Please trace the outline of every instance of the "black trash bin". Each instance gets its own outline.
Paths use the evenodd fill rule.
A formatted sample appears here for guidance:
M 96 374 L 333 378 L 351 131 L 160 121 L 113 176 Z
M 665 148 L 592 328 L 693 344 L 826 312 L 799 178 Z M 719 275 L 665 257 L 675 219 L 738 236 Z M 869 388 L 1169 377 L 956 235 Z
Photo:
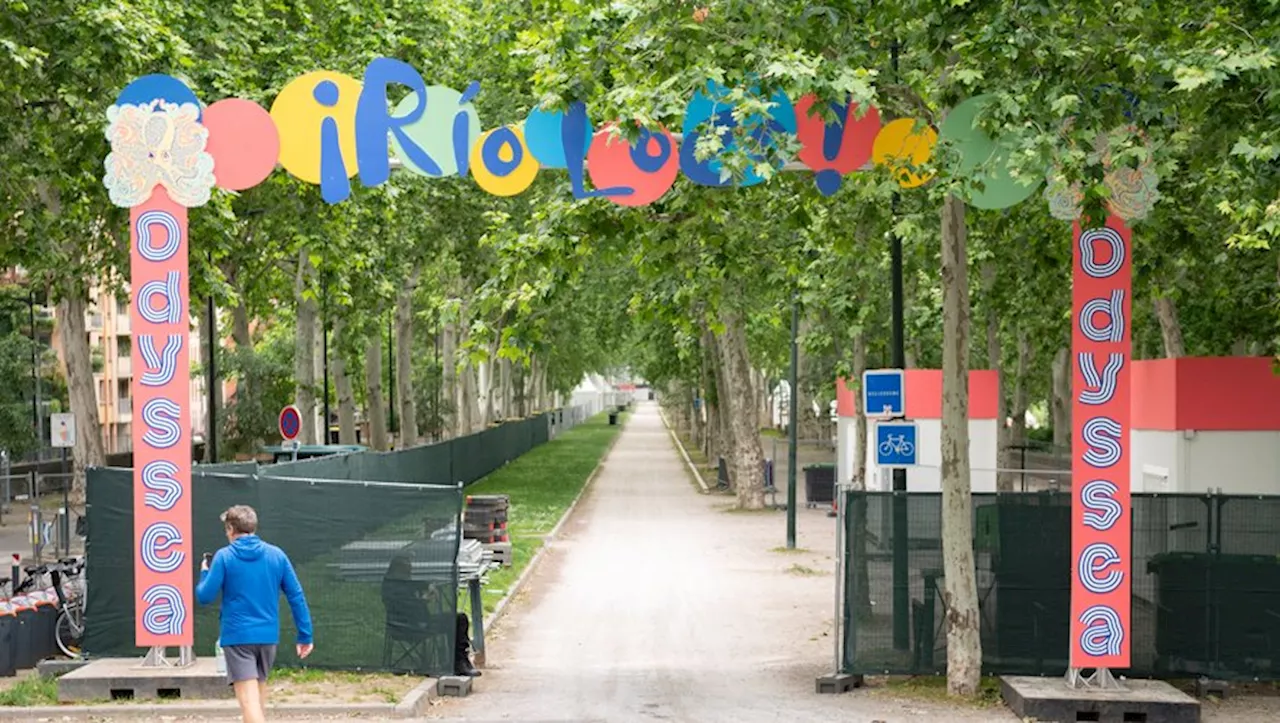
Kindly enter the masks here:
M 816 507 L 820 505 L 831 505 L 834 501 L 834 487 L 836 468 L 834 464 L 816 464 L 803 467 L 805 478 L 806 507 Z
M 34 597 L 37 612 L 35 645 L 37 656 L 37 662 L 59 654 L 56 639 L 57 622 L 59 615 L 59 609 L 56 603 L 56 593 L 48 592 Z
M 617 424 L 619 414 L 615 411 L 611 411 L 609 414 L 609 425 L 616 426 Z
M 10 599 L 15 609 L 17 627 L 15 631 L 16 640 L 14 654 L 14 663 L 17 670 L 33 669 L 42 657 L 38 639 L 40 625 L 38 612 L 33 601 L 23 595 Z
M 0 607 L 0 677 L 12 677 L 16 675 L 16 670 L 17 618 L 13 608 L 4 602 Z

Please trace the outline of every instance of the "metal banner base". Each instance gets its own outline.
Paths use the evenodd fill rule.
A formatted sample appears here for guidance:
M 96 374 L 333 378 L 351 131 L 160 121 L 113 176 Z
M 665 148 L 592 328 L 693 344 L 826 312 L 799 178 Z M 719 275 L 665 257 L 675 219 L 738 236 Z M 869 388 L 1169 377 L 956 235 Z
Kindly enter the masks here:
M 197 659 L 192 646 L 179 646 L 179 658 L 173 662 L 166 657 L 167 649 L 161 645 L 150 648 L 143 660 L 141 667 L 146 668 L 189 667 L 195 664 Z
M 1071 667 L 1067 670 L 1065 681 L 1068 687 L 1074 689 L 1092 689 L 1122 691 L 1126 690 L 1107 668 L 1097 668 L 1092 675 L 1086 675 L 1084 671 L 1089 669 Z

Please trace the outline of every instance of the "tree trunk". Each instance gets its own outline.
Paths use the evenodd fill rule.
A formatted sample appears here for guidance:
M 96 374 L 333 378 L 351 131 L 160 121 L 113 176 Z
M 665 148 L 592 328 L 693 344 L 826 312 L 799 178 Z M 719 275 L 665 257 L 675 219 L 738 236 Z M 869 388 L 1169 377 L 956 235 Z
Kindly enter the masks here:
M 345 362 L 342 352 L 345 320 L 340 317 L 334 320 L 331 350 L 332 359 L 330 363 L 333 375 L 338 404 L 339 426 L 339 443 L 346 445 L 356 444 L 357 438 L 355 422 L 356 410 L 353 387 L 346 371 Z
M 943 404 L 941 426 L 942 526 L 947 629 L 947 673 L 949 694 L 971 698 L 977 693 L 981 675 L 981 645 L 973 543 L 968 420 L 968 353 L 969 315 L 965 215 L 964 203 L 949 193 L 944 203 L 942 214 L 943 369 Z
M 722 313 L 725 330 L 719 344 L 722 357 L 728 405 L 727 419 L 731 430 L 732 442 L 729 464 L 739 509 L 760 509 L 764 508 L 763 479 L 763 458 L 758 427 L 754 424 L 755 416 L 751 380 L 751 368 L 746 342 L 745 325 L 741 314 L 734 310 Z
M 1020 330 L 1017 337 L 1018 351 L 1015 372 L 1014 388 L 1012 394 L 1011 414 L 1012 418 L 1011 436 L 1018 444 L 1026 444 L 1026 415 L 1029 404 L 1027 379 L 1033 352 L 1028 334 L 1025 330 Z
M 723 358 L 723 341 L 708 331 L 708 336 L 710 340 L 709 347 L 713 355 L 713 362 L 710 370 L 714 381 L 715 400 L 714 404 L 708 404 L 708 412 L 714 415 L 715 422 L 711 429 L 708 459 L 714 465 L 720 457 L 725 457 L 727 465 L 731 460 L 734 430 L 729 422 L 731 414 L 728 388 Z
M 769 373 L 763 369 L 755 372 L 758 382 L 755 386 L 755 396 L 756 420 L 755 425 L 763 429 L 768 429 L 773 426 L 773 419 L 769 412 Z
M 995 261 L 986 261 L 982 270 L 983 283 L 988 295 L 986 306 L 986 324 L 987 368 L 997 372 L 997 466 L 1007 469 L 1012 469 L 1013 450 L 1011 448 L 1010 431 L 1007 425 L 1008 407 L 1006 376 L 1002 367 L 1002 352 L 1000 340 L 1000 322 L 991 296 L 997 277 Z M 998 471 L 997 476 L 997 490 L 1002 492 L 1013 491 L 1015 482 L 1015 475 L 1008 471 Z
M 202 375 L 204 383 L 208 386 L 208 371 L 213 365 L 214 346 L 209 343 L 208 333 L 209 327 L 216 327 L 216 314 L 210 314 L 206 303 L 203 320 L 198 331 L 201 362 L 204 371 Z M 214 407 L 206 403 L 209 397 L 209 389 L 205 388 L 206 405 L 204 422 L 205 426 L 203 462 L 212 463 L 213 440 L 217 430 L 217 421 Z M 221 336 L 215 331 L 215 339 Z
M 373 449 L 383 451 L 388 449 L 386 409 L 382 389 L 382 358 L 381 329 L 375 324 L 369 339 L 365 357 L 367 412 L 370 428 L 370 445 Z
M 326 445 L 330 443 L 330 432 L 331 420 L 326 417 L 326 407 L 329 403 L 327 384 L 327 366 L 326 350 L 327 342 L 325 336 L 329 332 L 327 309 L 321 308 L 317 323 L 317 332 L 314 336 L 314 347 L 311 357 L 313 361 L 313 377 L 315 385 L 315 391 L 318 396 L 315 405 L 315 416 L 317 427 L 317 435 L 320 444 Z
M 813 413 L 814 400 L 807 372 L 810 365 L 809 357 L 800 341 L 811 332 L 812 323 L 802 309 L 800 317 L 797 338 L 797 389 L 792 391 L 797 395 L 796 399 L 797 405 L 796 436 L 797 442 L 819 439 L 818 423 Z
M 479 413 L 477 405 L 478 395 L 477 370 L 469 366 L 464 366 L 460 372 L 461 376 L 460 395 L 460 404 L 463 410 L 460 419 L 460 435 L 469 435 L 475 431 L 475 421 Z
M 1032 350 L 1027 332 L 1020 329 L 1017 336 L 1018 349 L 1011 403 L 1009 414 L 1011 421 L 1008 436 L 1012 444 L 1025 446 L 1027 442 L 1026 427 L 1026 416 L 1029 403 L 1027 379 Z M 1011 470 L 1020 466 L 1022 457 L 1018 450 L 1007 449 L 1002 466 Z M 1014 491 L 1014 475 L 1006 472 L 999 481 L 999 491 Z
M 450 320 L 443 325 L 441 346 L 442 382 L 441 398 L 447 401 L 449 409 L 442 412 L 440 421 L 444 438 L 452 438 L 458 435 L 459 420 L 457 358 L 457 324 Z
M 1171 296 L 1161 295 L 1154 298 L 1154 308 L 1160 326 L 1164 349 L 1164 358 L 1180 358 L 1186 355 L 1182 332 L 1175 303 Z
M 65 294 L 57 303 L 57 324 L 63 349 L 70 405 L 70 412 L 74 415 L 77 434 L 72 452 L 74 466 L 70 502 L 76 507 L 83 507 L 85 500 L 85 470 L 89 467 L 105 465 L 105 456 L 93 375 L 92 359 L 85 319 L 87 300 L 83 291 L 78 289 Z M 133 424 L 144 424 L 140 417 Z
M 400 410 L 400 437 L 397 449 L 406 449 L 417 445 L 420 439 L 415 396 L 413 385 L 413 297 L 416 290 L 421 269 L 415 266 L 405 281 L 397 296 L 395 315 L 396 351 L 397 362 L 396 375 L 397 393 Z
M 1056 448 L 1055 452 L 1066 451 L 1071 445 L 1071 409 L 1072 405 L 1071 394 L 1072 371 L 1070 348 L 1065 346 L 1059 348 L 1054 358 L 1052 366 L 1052 407 L 1053 443 Z
M 253 355 L 255 351 L 252 338 L 250 316 L 242 296 L 232 308 L 232 336 L 238 355 Z M 241 374 L 236 380 L 232 398 L 247 400 L 255 399 L 256 390 L 253 383 L 255 381 L 250 374 Z M 261 447 L 265 440 L 259 437 L 247 440 L 250 449 L 255 450 Z M 253 431 L 242 428 L 238 429 L 241 435 Z M 223 410 L 228 409 L 224 404 Z
M 867 552 L 867 507 L 867 498 L 863 497 L 845 511 L 851 517 L 846 527 L 850 532 L 850 557 L 846 564 L 852 568 L 846 574 L 852 576 L 855 596 L 848 604 L 852 606 L 856 620 L 870 620 L 873 614 L 870 596 L 869 570 Z M 865 414 L 855 414 L 855 427 L 851 486 L 855 493 L 866 491 L 866 455 L 868 426 Z M 861 380 L 867 366 L 865 332 L 860 327 L 853 335 L 853 379 Z
M 295 384 L 295 402 L 300 414 L 300 425 L 299 440 L 301 444 L 317 444 L 315 352 L 317 333 L 317 307 L 315 299 L 309 292 L 314 272 L 305 248 L 300 250 L 295 280 L 295 299 L 297 307 L 296 319 L 294 368 Z

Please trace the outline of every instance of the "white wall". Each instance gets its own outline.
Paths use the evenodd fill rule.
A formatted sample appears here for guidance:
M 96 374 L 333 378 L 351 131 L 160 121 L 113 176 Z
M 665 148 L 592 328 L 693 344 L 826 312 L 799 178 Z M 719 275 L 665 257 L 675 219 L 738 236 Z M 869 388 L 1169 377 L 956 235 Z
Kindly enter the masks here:
M 1280 494 L 1280 431 L 1168 431 L 1134 430 L 1131 434 L 1131 479 L 1133 492 L 1167 492 L 1202 493 L 1217 488 L 1228 494 Z M 1168 470 L 1168 482 L 1162 485 L 1160 470 Z
M 1181 477 L 1181 432 L 1147 430 L 1132 430 L 1130 435 L 1131 492 L 1171 493 L 1180 491 Z
M 854 457 L 853 453 L 854 437 L 856 433 L 856 419 L 852 417 L 838 417 L 836 426 L 837 436 L 836 450 L 837 454 L 837 482 L 848 482 L 852 480 L 852 468 Z
M 908 492 L 941 492 L 941 422 L 935 419 L 915 420 L 918 427 L 918 466 L 908 471 Z M 994 418 L 969 421 L 970 440 L 971 491 L 976 492 L 994 492 L 996 488 L 997 448 L 997 427 Z M 867 443 L 868 485 L 870 489 L 890 491 L 889 474 L 875 465 L 876 451 L 873 421 L 869 426 Z M 852 444 L 852 418 L 850 424 L 849 442 L 838 447 L 842 453 L 838 469 L 843 470 L 846 463 L 851 469 L 851 453 L 844 453 Z

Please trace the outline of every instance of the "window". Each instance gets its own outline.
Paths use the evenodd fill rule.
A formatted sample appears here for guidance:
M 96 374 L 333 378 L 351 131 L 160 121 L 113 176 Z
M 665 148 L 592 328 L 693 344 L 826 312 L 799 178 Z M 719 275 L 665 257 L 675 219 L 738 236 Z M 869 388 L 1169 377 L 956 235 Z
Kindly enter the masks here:
M 126 358 L 131 356 L 132 346 L 131 337 L 126 336 L 122 336 L 117 338 L 117 356 L 121 358 Z
M 128 317 L 129 313 L 129 301 L 126 297 L 124 300 L 117 298 L 117 315 L 120 316 Z

